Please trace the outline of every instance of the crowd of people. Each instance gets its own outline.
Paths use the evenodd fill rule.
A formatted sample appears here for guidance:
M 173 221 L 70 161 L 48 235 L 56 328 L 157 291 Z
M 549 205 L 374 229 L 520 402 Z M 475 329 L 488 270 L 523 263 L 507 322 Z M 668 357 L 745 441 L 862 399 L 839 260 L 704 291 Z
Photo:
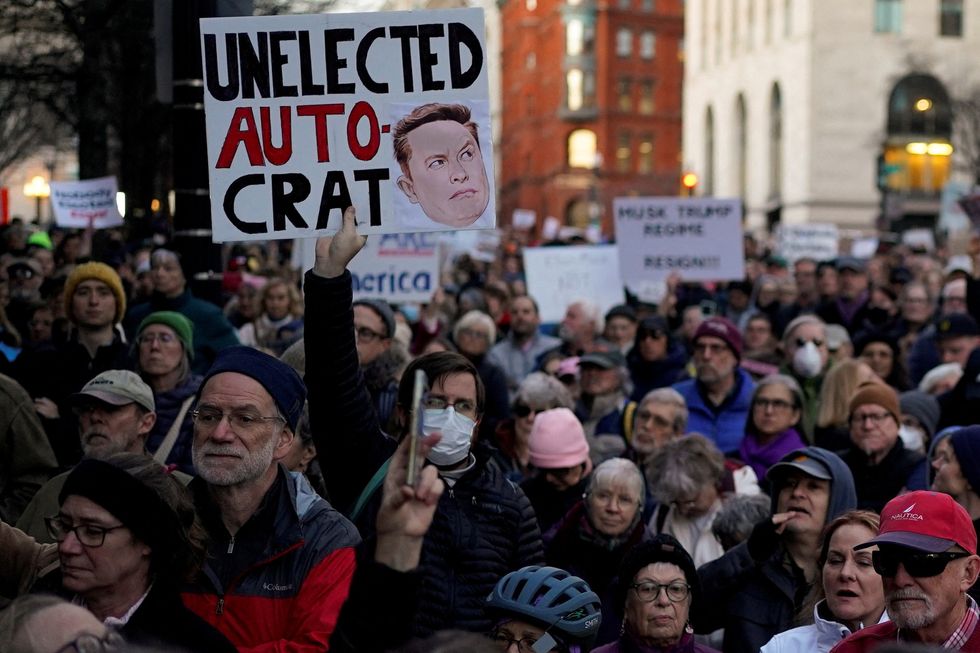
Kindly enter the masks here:
M 349 265 L 365 244 L 350 208 L 338 233 L 318 240 L 311 270 L 292 269 L 287 249 L 259 243 L 226 249 L 221 284 L 196 286 L 167 240 L 128 242 L 124 230 L 78 232 L 13 223 L 0 232 L 0 574 L 0 639 L 13 651 L 506 651 L 518 653 L 872 651 L 908 644 L 980 652 L 980 555 L 980 239 L 962 257 L 895 244 L 867 258 L 782 260 L 761 240 L 745 238 L 747 279 L 725 283 L 689 283 L 672 276 L 657 304 L 632 295 L 603 314 L 594 299 L 564 297 L 567 309 L 559 324 L 544 324 L 521 267 L 521 249 L 538 244 L 528 232 L 504 231 L 493 262 L 460 254 L 446 261 L 440 285 L 425 305 L 355 298 Z

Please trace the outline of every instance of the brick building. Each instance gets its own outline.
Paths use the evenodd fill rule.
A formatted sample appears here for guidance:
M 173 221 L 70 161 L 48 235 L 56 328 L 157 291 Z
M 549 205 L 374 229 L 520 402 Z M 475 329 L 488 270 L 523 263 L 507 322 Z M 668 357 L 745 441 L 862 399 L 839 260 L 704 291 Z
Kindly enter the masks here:
M 535 211 L 539 230 L 547 216 L 557 217 L 561 224 L 582 227 L 599 220 L 605 234 L 613 233 L 612 200 L 621 195 L 677 195 L 681 168 L 681 94 L 683 74 L 683 0 L 504 0 L 501 4 L 502 50 L 502 118 L 497 136 L 500 149 L 498 216 L 501 224 L 508 224 L 515 208 Z

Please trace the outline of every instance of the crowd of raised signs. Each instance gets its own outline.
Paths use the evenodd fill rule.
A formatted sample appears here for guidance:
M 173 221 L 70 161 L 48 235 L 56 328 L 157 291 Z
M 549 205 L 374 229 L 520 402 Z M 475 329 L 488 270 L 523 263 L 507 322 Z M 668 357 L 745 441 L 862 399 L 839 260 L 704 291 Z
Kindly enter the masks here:
M 522 268 L 524 246 L 584 244 L 579 238 L 538 244 L 529 232 L 504 231 L 494 259 L 460 253 L 444 264 L 440 286 L 427 304 L 397 304 L 355 296 L 348 266 L 364 245 L 350 209 L 338 234 L 318 240 L 312 270 L 291 268 L 288 243 L 225 246 L 226 268 L 194 294 L 185 263 L 164 238 L 131 242 L 122 231 L 44 230 L 15 221 L 0 233 L 0 539 L 0 636 L 6 651 L 342 651 L 695 652 L 951 650 L 980 651 L 977 527 L 980 507 L 980 239 L 960 254 L 884 245 L 871 258 L 781 259 L 763 239 L 745 238 L 746 279 L 722 283 L 689 283 L 672 276 L 658 305 L 634 297 L 603 312 L 601 298 L 566 297 L 561 323 L 543 324 Z

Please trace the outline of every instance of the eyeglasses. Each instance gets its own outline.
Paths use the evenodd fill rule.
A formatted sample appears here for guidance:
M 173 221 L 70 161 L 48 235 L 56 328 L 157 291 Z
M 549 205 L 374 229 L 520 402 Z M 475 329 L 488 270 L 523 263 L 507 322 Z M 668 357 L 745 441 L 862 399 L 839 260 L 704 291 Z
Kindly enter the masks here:
M 442 410 L 453 407 L 456 412 L 470 417 L 475 417 L 476 413 L 476 402 L 466 399 L 460 399 L 455 402 L 450 403 L 447 398 L 430 394 L 425 396 L 422 402 L 423 408 L 431 410 Z
M 71 522 L 61 516 L 51 516 L 44 519 L 49 535 L 59 543 L 64 542 L 69 532 L 74 532 L 80 544 L 89 548 L 95 548 L 103 546 L 107 533 L 126 527 L 122 524 L 107 527 L 84 523 L 72 526 Z
M 937 576 L 943 572 L 951 561 L 969 556 L 969 553 L 961 552 L 926 553 L 914 553 L 884 550 L 872 551 L 872 563 L 876 572 L 883 577 L 894 577 L 897 573 L 899 563 L 909 575 L 916 578 Z
M 140 335 L 138 340 L 140 345 L 151 345 L 155 341 L 159 342 L 162 345 L 168 345 L 178 341 L 175 335 L 168 333 L 146 333 L 141 335 Z
M 387 335 L 376 332 L 367 327 L 357 327 L 355 330 L 356 337 L 358 341 L 368 343 L 380 339 L 387 339 Z
M 539 408 L 534 408 L 522 403 L 516 403 L 514 406 L 512 411 L 515 416 L 521 418 L 525 418 L 533 414 L 537 414 L 545 410 L 549 410 L 548 408 L 538 409 Z
M 285 419 L 281 415 L 269 416 L 262 416 L 246 410 L 234 410 L 227 413 L 213 408 L 200 408 L 190 412 L 193 421 L 201 430 L 208 431 L 216 428 L 223 418 L 227 417 L 230 426 L 238 433 L 253 432 L 266 422 L 277 421 L 285 423 Z
M 875 413 L 855 414 L 850 417 L 850 424 L 853 426 L 863 425 L 866 421 L 870 420 L 873 426 L 879 426 L 889 417 L 891 417 L 891 413 L 885 412 L 881 413 Z
M 122 651 L 126 643 L 123 637 L 119 633 L 110 630 L 105 636 L 100 638 L 96 635 L 89 633 L 84 633 L 74 640 L 56 651 L 55 653 L 109 653 L 113 651 Z
M 461 328 L 458 335 L 472 338 L 477 339 L 489 340 L 489 336 L 486 332 L 475 329 L 469 328 Z
M 802 338 L 798 338 L 794 341 L 799 348 L 805 347 L 809 343 L 811 342 L 817 347 L 823 346 L 824 342 L 822 339 L 815 338 L 810 340 Z
M 793 404 L 784 400 L 774 399 L 758 398 L 753 401 L 753 407 L 762 409 L 764 411 L 770 408 L 776 411 L 786 411 L 792 408 Z
M 501 649 L 507 650 L 511 645 L 516 644 L 520 653 L 534 653 L 533 645 L 537 642 L 537 638 L 526 637 L 519 639 L 512 638 L 508 633 L 501 631 L 496 631 L 490 634 L 490 639 L 495 643 L 501 645 Z
M 662 589 L 666 591 L 667 598 L 672 602 L 676 603 L 681 602 L 687 599 L 690 593 L 690 586 L 686 583 L 677 581 L 667 584 L 660 584 L 648 581 L 630 584 L 630 587 L 637 595 L 640 600 L 644 602 L 651 602 L 656 600 L 659 596 Z

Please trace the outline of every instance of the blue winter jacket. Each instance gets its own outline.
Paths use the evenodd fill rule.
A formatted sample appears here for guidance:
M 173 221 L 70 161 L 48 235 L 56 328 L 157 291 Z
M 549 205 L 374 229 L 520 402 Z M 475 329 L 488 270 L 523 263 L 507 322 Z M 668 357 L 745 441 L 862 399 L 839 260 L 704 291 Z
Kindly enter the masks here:
M 751 399 L 755 386 L 749 374 L 740 368 L 736 368 L 736 383 L 733 393 L 717 408 L 709 407 L 697 379 L 690 379 L 671 386 L 683 396 L 687 404 L 689 412 L 687 431 L 704 435 L 713 441 L 723 453 L 737 452 L 744 436 L 745 427 L 751 406 Z

